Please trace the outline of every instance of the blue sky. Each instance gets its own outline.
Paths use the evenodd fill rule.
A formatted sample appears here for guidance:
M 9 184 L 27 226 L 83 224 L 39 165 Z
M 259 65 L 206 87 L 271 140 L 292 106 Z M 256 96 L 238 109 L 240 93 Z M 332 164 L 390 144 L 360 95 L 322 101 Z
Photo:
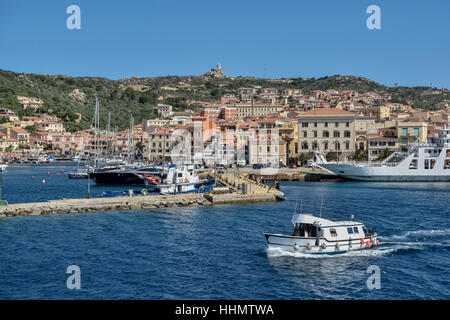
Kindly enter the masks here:
M 100 76 L 112 79 L 135 76 L 201 75 L 220 61 L 226 74 L 273 78 L 284 77 L 320 77 L 338 74 L 364 76 L 386 85 L 427 86 L 450 88 L 450 0 L 413 1 L 401 0 L 339 0 L 279 0 L 275 1 L 233 0 L 138 0 L 116 1 L 94 0 L 45 0 L 35 1 L 13 0 L 0 3 L 0 68 L 19 72 L 81 76 Z M 76 3 L 81 9 L 81 30 L 68 30 L 66 26 L 66 7 Z M 367 7 L 373 3 L 381 8 L 381 30 L 370 30 L 366 27 Z

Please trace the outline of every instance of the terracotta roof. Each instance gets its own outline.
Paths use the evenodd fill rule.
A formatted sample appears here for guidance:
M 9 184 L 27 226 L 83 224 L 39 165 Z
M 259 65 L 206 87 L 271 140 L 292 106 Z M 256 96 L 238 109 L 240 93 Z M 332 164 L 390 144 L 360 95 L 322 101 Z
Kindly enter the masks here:
M 304 112 L 299 112 L 299 116 L 311 116 L 330 115 L 343 115 L 352 116 L 356 115 L 352 112 L 350 112 L 335 108 L 320 108 L 318 109 L 314 109 Z

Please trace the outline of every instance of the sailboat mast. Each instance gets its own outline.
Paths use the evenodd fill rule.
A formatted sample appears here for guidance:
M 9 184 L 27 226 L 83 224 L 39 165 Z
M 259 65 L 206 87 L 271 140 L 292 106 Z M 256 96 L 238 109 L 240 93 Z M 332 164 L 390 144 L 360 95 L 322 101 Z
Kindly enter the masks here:
M 164 175 L 165 159 L 165 154 L 166 142 L 165 137 L 166 139 L 165 129 L 163 126 L 163 149 L 162 166 L 162 172 Z

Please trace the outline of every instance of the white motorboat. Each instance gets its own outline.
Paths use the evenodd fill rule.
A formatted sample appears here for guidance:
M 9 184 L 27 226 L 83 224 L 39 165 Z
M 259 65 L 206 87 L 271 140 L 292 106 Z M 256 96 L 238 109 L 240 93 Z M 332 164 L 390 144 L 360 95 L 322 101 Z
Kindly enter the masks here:
M 292 221 L 294 230 L 292 235 L 274 234 L 264 233 L 269 248 L 277 248 L 291 252 L 295 252 L 307 254 L 335 254 L 370 248 L 379 244 L 377 238 L 377 234 L 370 229 L 368 230 L 362 223 L 353 221 L 339 221 L 335 222 L 308 214 L 300 214 L 293 214 Z
M 172 164 L 169 168 L 163 179 L 150 175 L 144 175 L 146 183 L 146 185 L 154 188 L 156 192 L 163 194 L 195 193 L 202 193 L 209 192 L 215 185 L 214 179 L 206 180 L 200 180 L 200 178 L 194 171 L 194 165 L 184 165 L 179 168 Z
M 0 172 L 3 172 L 7 170 L 5 169 L 9 166 L 6 164 L 0 164 Z
M 423 182 L 450 182 L 450 129 L 446 126 L 438 131 L 440 136 L 429 143 L 410 146 L 406 154 L 396 152 L 392 154 L 382 162 L 357 163 L 341 162 L 328 162 L 322 153 L 316 151 L 314 165 L 326 170 L 332 172 L 341 177 L 352 180 L 387 182 L 402 182 L 406 181 Z

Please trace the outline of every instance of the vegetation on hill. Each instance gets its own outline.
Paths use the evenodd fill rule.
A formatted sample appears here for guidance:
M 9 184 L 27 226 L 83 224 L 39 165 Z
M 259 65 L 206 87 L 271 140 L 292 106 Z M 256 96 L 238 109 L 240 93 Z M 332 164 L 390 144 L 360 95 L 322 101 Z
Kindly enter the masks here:
M 382 94 L 390 94 L 394 102 L 408 103 L 414 106 L 432 110 L 437 108 L 438 103 L 450 100 L 449 90 L 426 87 L 387 87 L 365 78 L 350 76 L 333 76 L 316 79 L 312 78 L 296 78 L 289 82 L 273 82 L 266 79 L 259 79 L 250 77 L 224 78 L 215 78 L 204 76 L 174 76 L 143 78 L 134 77 L 129 79 L 114 80 L 94 77 L 70 77 L 62 75 L 45 75 L 17 73 L 9 71 L 0 70 L 0 107 L 10 108 L 19 116 L 36 114 L 31 108 L 24 109 L 16 99 L 17 95 L 37 97 L 44 100 L 44 106 L 38 110 L 41 114 L 45 112 L 56 115 L 64 121 L 66 128 L 71 131 L 89 128 L 93 119 L 96 96 L 100 102 L 101 126 L 105 129 L 108 118 L 108 113 L 111 112 L 111 128 L 117 127 L 121 130 L 129 127 L 130 114 L 134 116 L 136 124 L 145 119 L 151 119 L 157 116 L 154 109 L 157 103 L 164 103 L 173 105 L 176 112 L 195 107 L 187 102 L 188 100 L 201 101 L 216 101 L 225 93 L 236 93 L 237 88 L 252 85 L 258 85 L 264 87 L 273 87 L 282 90 L 290 88 L 302 89 L 303 93 L 307 94 L 314 90 L 356 90 L 361 93 L 370 91 Z M 82 114 L 81 121 L 77 122 L 78 113 Z M 157 99 L 162 96 L 162 100 Z

